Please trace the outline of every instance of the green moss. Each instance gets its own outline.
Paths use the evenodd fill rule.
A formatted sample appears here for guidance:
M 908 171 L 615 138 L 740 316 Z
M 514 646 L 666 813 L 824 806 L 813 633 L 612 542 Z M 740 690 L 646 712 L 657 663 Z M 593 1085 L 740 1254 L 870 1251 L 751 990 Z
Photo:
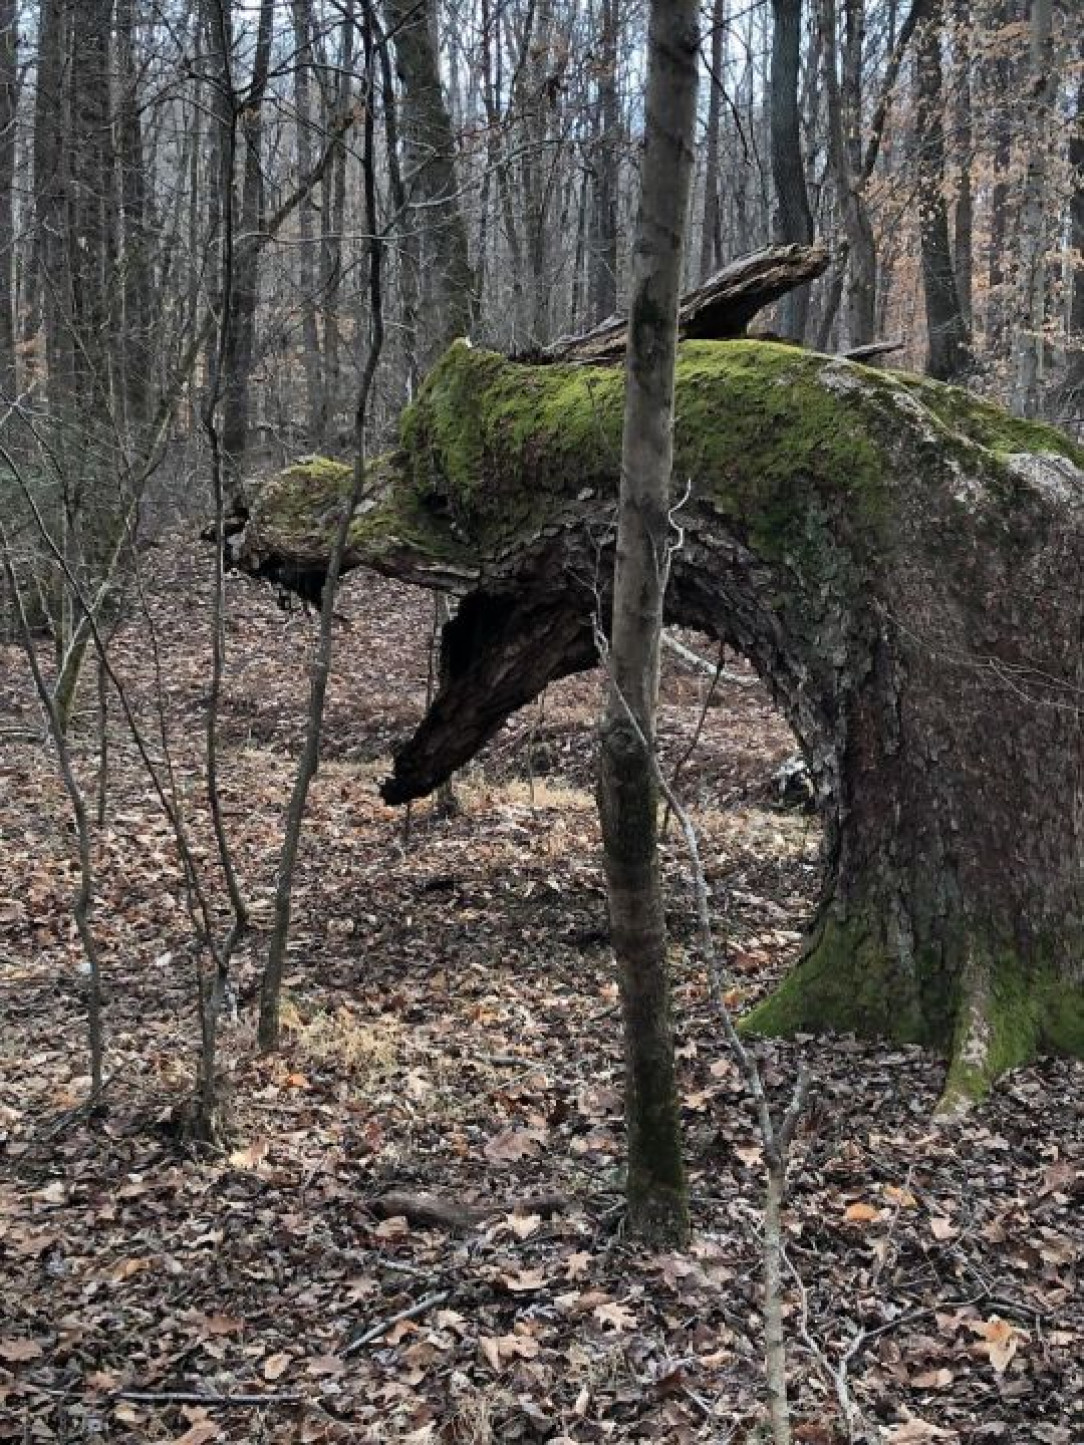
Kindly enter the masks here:
M 804 959 L 775 992 L 741 1021 L 742 1033 L 785 1037 L 801 1032 L 846 1032 L 935 1048 L 949 1057 L 950 1065 L 940 1109 L 948 1113 L 984 1096 L 998 1077 L 1046 1052 L 1084 1058 L 1084 984 L 1071 981 L 1050 961 L 1057 956 L 1048 945 L 1032 945 L 1029 958 L 1001 939 L 984 944 L 972 933 L 951 938 L 937 952 L 919 956 L 913 967 L 900 965 L 897 951 L 886 942 L 882 920 L 853 916 L 841 919 L 828 915 Z M 958 971 L 945 966 L 944 951 L 968 960 Z
M 830 913 L 822 922 L 804 958 L 773 993 L 740 1021 L 741 1032 L 757 1035 L 789 1036 L 799 1032 L 849 1032 L 865 1037 L 888 1037 L 902 1043 L 930 1044 L 934 1042 L 922 1009 L 917 974 L 902 967 L 885 942 L 881 917 L 864 918 L 859 912 L 842 918 Z
M 999 501 L 1008 477 L 1002 458 L 1015 451 L 1055 451 L 1084 465 L 1084 453 L 1052 429 L 1017 420 L 960 390 L 919 378 L 878 371 L 765 341 L 685 342 L 678 351 L 675 426 L 675 492 L 688 485 L 765 559 L 797 566 L 813 586 L 892 542 L 894 512 L 911 504 L 916 486 L 944 499 L 945 457 L 954 458 Z M 379 501 L 369 506 L 352 529 L 355 546 L 377 556 L 398 541 L 468 565 L 500 553 L 598 499 L 604 507 L 614 496 L 620 471 L 625 379 L 621 367 L 527 366 L 457 341 L 440 361 L 401 420 L 401 449 L 373 467 L 387 469 Z M 282 473 L 259 498 L 262 524 L 286 537 L 327 535 L 351 475 L 346 465 L 315 458 Z M 906 424 L 898 403 L 901 392 L 924 408 L 926 428 Z M 914 457 L 899 452 L 910 441 Z
M 1017 453 L 1051 453 L 1065 457 L 1084 469 L 1084 449 L 1056 429 L 1040 422 L 1018 418 L 999 406 L 979 398 L 963 389 L 921 377 L 898 373 L 890 373 L 894 380 L 919 400 L 946 429 L 989 452 L 999 460 Z
M 329 513 L 334 514 L 349 493 L 353 472 L 352 465 L 322 457 L 311 457 L 300 461 L 278 474 L 261 488 L 257 499 L 256 512 L 260 522 L 290 535 L 298 531 L 322 531 Z
M 939 1110 L 950 1114 L 985 1096 L 998 1077 L 1046 1052 L 1084 1058 L 1084 985 L 1071 982 L 1046 961 L 1029 968 L 1017 955 L 1000 948 L 995 953 L 973 957 L 963 981 L 958 1025 L 953 1044 L 949 1070 Z

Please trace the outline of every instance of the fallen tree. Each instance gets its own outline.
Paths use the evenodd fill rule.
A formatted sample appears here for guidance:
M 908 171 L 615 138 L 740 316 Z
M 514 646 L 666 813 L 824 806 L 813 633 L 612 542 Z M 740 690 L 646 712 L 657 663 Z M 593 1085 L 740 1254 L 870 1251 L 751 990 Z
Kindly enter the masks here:
M 979 1095 L 999 1073 L 1045 1049 L 1084 1055 L 1084 759 L 1080 710 L 1084 672 L 1084 453 L 1057 432 L 1010 416 L 953 388 L 763 341 L 685 342 L 678 366 L 675 489 L 680 536 L 667 599 L 667 622 L 699 629 L 741 651 L 755 666 L 797 735 L 815 781 L 827 839 L 824 895 L 796 971 L 746 1022 L 756 1031 L 847 1030 L 940 1048 L 951 1056 L 947 1104 Z M 380 459 L 350 535 L 347 563 L 458 594 L 461 606 L 445 633 L 447 664 L 439 692 L 382 790 L 393 803 L 425 795 L 478 751 L 505 719 L 553 679 L 596 663 L 591 621 L 608 615 L 623 387 L 619 368 L 555 363 L 524 365 L 456 343 L 403 417 L 400 449 Z M 317 590 L 350 471 L 331 462 L 307 461 L 266 485 L 233 545 L 239 565 L 287 585 Z

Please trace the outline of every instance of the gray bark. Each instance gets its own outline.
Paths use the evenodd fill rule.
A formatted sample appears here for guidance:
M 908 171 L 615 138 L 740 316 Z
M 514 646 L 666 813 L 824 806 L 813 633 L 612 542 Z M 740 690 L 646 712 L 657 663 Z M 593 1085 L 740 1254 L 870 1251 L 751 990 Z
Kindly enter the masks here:
M 920 27 L 917 54 L 917 135 L 919 154 L 919 217 L 923 283 L 927 326 L 927 374 L 949 382 L 963 377 L 970 365 L 969 337 L 958 294 L 949 227 L 945 183 L 945 154 L 941 46 L 943 0 L 933 0 L 927 21 Z
M 651 13 L 645 143 L 632 281 L 613 606 L 610 693 L 601 726 L 599 795 L 614 951 L 617 961 L 625 1029 L 629 1218 L 635 1233 L 653 1242 L 681 1245 L 688 1234 L 688 1219 L 670 1018 L 667 946 L 657 834 L 657 790 L 653 760 L 661 630 L 669 563 L 674 381 L 684 233 L 692 169 L 697 82 L 697 0 L 655 1 Z
M 799 101 L 799 82 L 802 0 L 773 0 L 774 24 L 771 67 L 771 156 L 777 209 L 773 228 L 775 240 L 781 244 L 812 244 L 814 229 L 808 195 L 802 147 Z M 805 337 L 809 307 L 809 289 L 806 285 L 790 292 L 780 307 L 780 330 L 782 335 L 800 343 Z
M 455 137 L 441 82 L 438 60 L 433 39 L 432 0 L 385 0 L 385 12 L 394 43 L 403 96 L 403 129 L 406 148 L 404 181 L 408 194 L 419 204 L 407 221 L 421 232 L 423 273 L 433 283 L 436 323 L 420 348 L 419 365 L 422 372 L 452 339 L 473 334 L 476 308 L 466 226 L 459 197 L 455 163 Z
M 15 347 L 16 338 L 14 277 L 15 226 L 14 221 L 14 180 L 15 176 L 18 72 L 17 67 L 17 21 L 16 0 L 0 0 L 0 401 L 13 399 L 18 389 Z
M 1020 220 L 1020 282 L 1017 309 L 1018 328 L 1015 347 L 1014 409 L 1029 418 L 1041 413 L 1046 309 L 1046 205 L 1051 114 L 1057 95 L 1057 75 L 1054 64 L 1051 0 L 1031 0 L 1030 21 L 1030 60 L 1028 118 L 1028 156 Z

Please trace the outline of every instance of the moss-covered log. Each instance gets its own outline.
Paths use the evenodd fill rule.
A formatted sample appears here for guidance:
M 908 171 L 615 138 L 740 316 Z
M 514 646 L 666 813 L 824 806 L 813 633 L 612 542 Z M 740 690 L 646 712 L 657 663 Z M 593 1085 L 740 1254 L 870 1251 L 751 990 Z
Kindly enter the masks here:
M 948 1101 L 979 1093 L 997 1073 L 1045 1048 L 1084 1054 L 1084 755 L 1079 711 L 1084 683 L 1084 454 L 1058 433 L 1008 416 L 956 389 L 763 342 L 686 342 L 678 365 L 676 495 L 683 495 L 667 618 L 735 645 L 756 666 L 800 740 L 816 782 L 828 840 L 825 894 L 797 970 L 747 1023 L 762 1032 L 833 1028 L 931 1045 L 952 1054 Z M 613 368 L 519 365 L 457 343 L 403 418 L 400 449 L 376 465 L 368 498 L 352 530 L 350 562 L 459 593 L 463 603 L 447 631 L 448 676 L 414 738 L 399 754 L 384 794 L 397 802 L 426 793 L 475 752 L 509 714 L 557 676 L 592 665 L 591 620 L 609 587 L 624 378 Z M 318 580 L 347 474 L 330 463 L 297 466 L 265 489 L 237 545 L 241 565 L 289 583 L 292 574 Z

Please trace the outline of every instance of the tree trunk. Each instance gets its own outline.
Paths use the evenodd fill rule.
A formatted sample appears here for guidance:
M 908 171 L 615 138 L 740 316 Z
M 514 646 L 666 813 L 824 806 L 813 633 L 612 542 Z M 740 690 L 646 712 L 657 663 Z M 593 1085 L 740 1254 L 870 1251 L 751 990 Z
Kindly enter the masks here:
M 1069 313 L 1069 333 L 1067 341 L 1067 369 L 1063 395 L 1063 406 L 1068 419 L 1078 428 L 1084 415 L 1084 71 L 1082 71 L 1076 98 L 1076 112 L 1068 149 L 1071 191 L 1070 200 L 1070 242 L 1073 258 L 1069 273 L 1072 290 Z M 1084 63 L 1084 37 L 1081 38 L 1080 59 Z
M 245 460 L 251 420 L 251 376 L 255 354 L 256 316 L 259 281 L 259 248 L 248 244 L 235 247 L 230 312 L 227 321 L 223 363 L 224 398 L 222 444 L 229 468 L 229 490 L 236 493 Z M 237 223 L 239 236 L 249 238 L 259 233 L 264 212 L 263 104 L 269 76 L 275 0 L 261 0 L 251 80 L 246 93 L 227 96 L 227 104 L 243 104 L 239 126 L 240 144 L 244 157 L 241 203 Z M 234 184 L 233 176 L 223 177 L 223 184 Z
M 771 157 L 777 209 L 773 229 L 778 244 L 811 244 L 815 232 L 809 204 L 802 148 L 799 101 L 799 82 L 802 0 L 773 0 L 774 25 L 771 66 Z M 780 330 L 782 335 L 799 343 L 804 340 L 809 310 L 809 287 L 804 285 L 788 294 L 780 309 Z
M 403 129 L 406 146 L 405 188 L 416 204 L 408 222 L 421 229 L 423 262 L 435 285 L 436 323 L 420 349 L 419 364 L 422 373 L 455 337 L 470 336 L 475 326 L 474 278 L 470 267 L 467 230 L 459 200 L 455 166 L 455 139 L 442 85 L 432 31 L 432 0 L 385 0 L 385 12 L 392 32 L 403 93 Z
M 602 0 L 598 90 L 599 133 L 595 147 L 591 242 L 590 301 L 591 324 L 595 324 L 612 315 L 617 310 L 618 242 L 618 173 L 620 110 L 617 83 L 619 10 L 617 0 Z
M 315 235 L 315 207 L 311 195 L 303 200 L 298 209 L 299 244 L 298 253 L 298 282 L 300 293 L 302 357 L 306 384 L 306 433 L 312 446 L 324 443 L 324 394 L 317 312 L 317 253 Z M 294 87 L 298 167 L 301 177 L 311 173 L 313 161 L 311 132 L 313 120 L 310 90 L 312 63 L 312 27 L 311 0 L 291 0 L 295 50 Z
M 692 167 L 697 84 L 697 0 L 656 0 L 651 9 L 645 136 L 629 322 L 613 606 L 609 696 L 600 728 L 599 804 L 609 896 L 612 942 L 617 963 L 624 1021 L 629 1223 L 636 1235 L 659 1245 L 682 1246 L 688 1235 L 688 1216 L 670 1013 L 667 943 L 657 831 L 658 802 L 654 757 L 660 647 L 670 534 L 674 380 L 684 235 Z
M 861 42 L 864 29 L 856 9 L 860 0 L 851 0 L 847 13 L 848 19 L 842 83 L 837 69 L 836 54 L 839 47 L 836 0 L 821 0 L 829 137 L 829 153 L 847 245 L 847 273 L 845 295 L 847 345 L 852 348 L 870 344 L 876 337 L 877 255 L 875 238 L 864 194 L 864 180 L 854 161 L 861 110 Z
M 1046 1048 L 1084 1055 L 1084 733 L 1076 703 L 1084 678 L 1079 642 L 1084 533 L 1076 500 L 1084 484 L 1084 451 L 1053 431 L 926 379 L 883 373 L 768 342 L 685 342 L 678 357 L 675 474 L 692 482 L 666 598 L 666 622 L 698 628 L 751 659 L 799 738 L 813 775 L 827 835 L 824 897 L 797 970 L 750 1021 L 760 1031 L 849 1030 L 940 1048 L 952 1058 L 946 1102 L 979 1095 L 998 1074 Z M 593 665 L 591 621 L 612 557 L 598 546 L 613 523 L 624 395 L 617 367 L 522 365 L 456 346 L 430 377 L 403 424 L 402 449 L 374 467 L 373 490 L 352 536 L 350 559 L 464 598 L 449 631 L 450 669 L 420 729 L 398 756 L 384 795 L 397 803 L 430 791 L 553 678 Z M 342 477 L 300 470 L 266 488 L 238 545 L 241 565 L 270 576 L 320 576 Z
M 153 271 L 147 211 L 147 191 L 139 85 L 140 71 L 134 36 L 136 16 L 134 0 L 117 0 L 117 61 L 118 83 L 117 131 L 122 211 L 121 239 L 123 288 L 123 323 L 119 329 L 121 396 L 126 430 L 138 450 L 150 417 L 155 350 L 152 345 Z
M 1008 280 L 1008 240 L 1010 229 L 1010 194 L 1009 175 L 1012 163 L 1013 136 L 1010 110 L 1006 100 L 1011 88 L 1012 68 L 1007 57 L 1000 52 L 985 68 L 985 85 L 993 110 L 993 143 L 989 246 L 987 267 L 986 350 L 994 362 L 1003 361 L 1007 350 Z M 1012 19 L 1012 0 L 995 0 L 991 19 L 994 24 Z
M 722 245 L 720 191 L 720 138 L 726 47 L 726 0 L 713 0 L 711 62 L 704 171 L 704 190 L 700 241 L 699 278 L 705 280 L 720 266 Z
M 75 348 L 72 325 L 72 285 L 69 250 L 66 240 L 72 228 L 71 156 L 67 145 L 65 119 L 69 106 L 68 68 L 70 16 L 66 0 L 44 0 L 41 7 L 34 131 L 34 195 L 36 230 L 37 269 L 42 289 L 48 382 L 47 393 L 51 415 L 60 416 L 75 403 Z
M 927 374 L 947 382 L 961 378 L 970 366 L 969 339 L 959 300 L 950 238 L 945 190 L 945 150 L 943 116 L 941 41 L 944 0 L 934 0 L 928 20 L 920 27 L 917 54 L 917 134 L 919 157 L 919 177 L 918 190 L 923 281 L 927 326 Z
M 1046 204 L 1050 119 L 1057 93 L 1057 76 L 1054 64 L 1051 0 L 1031 0 L 1030 23 L 1030 60 L 1028 120 L 1028 164 L 1024 183 L 1020 225 L 1020 277 L 1015 377 L 1013 392 L 1014 407 L 1022 416 L 1035 417 L 1041 412 L 1046 308 Z
M 14 268 L 15 229 L 14 204 L 18 75 L 17 64 L 17 23 L 16 0 L 0 0 L 0 401 L 6 404 L 15 398 L 18 388 L 15 348 L 16 337 L 15 320 Z
M 953 39 L 955 55 L 956 85 L 955 114 L 955 150 L 958 172 L 954 224 L 954 269 L 960 310 L 968 338 L 973 334 L 973 245 L 974 211 L 971 178 L 973 162 L 972 90 L 971 77 L 971 35 L 972 21 L 971 0 L 955 0 Z

